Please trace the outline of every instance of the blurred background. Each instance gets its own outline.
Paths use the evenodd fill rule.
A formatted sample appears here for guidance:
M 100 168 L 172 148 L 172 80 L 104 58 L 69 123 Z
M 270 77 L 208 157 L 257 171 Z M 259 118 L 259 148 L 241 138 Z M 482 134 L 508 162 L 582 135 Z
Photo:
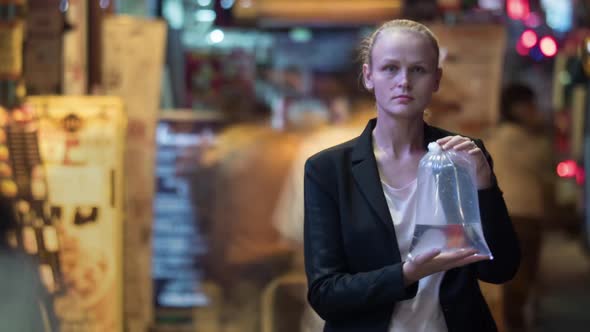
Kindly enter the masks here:
M 0 271 L 0 331 L 179 331 L 226 332 L 321 331 L 322 322 L 305 303 L 306 284 L 302 260 L 303 198 L 303 165 L 309 155 L 357 136 L 376 111 L 371 95 L 361 87 L 358 43 L 380 23 L 394 18 L 409 18 L 427 24 L 440 39 L 443 84 L 426 113 L 425 121 L 449 130 L 484 139 L 495 160 L 495 168 L 523 247 L 523 265 L 513 283 L 502 286 L 480 284 L 501 331 L 587 331 L 590 323 L 586 308 L 590 305 L 590 185 L 584 177 L 590 166 L 590 0 L 39 0 L 0 0 L 0 195 L 2 199 Z

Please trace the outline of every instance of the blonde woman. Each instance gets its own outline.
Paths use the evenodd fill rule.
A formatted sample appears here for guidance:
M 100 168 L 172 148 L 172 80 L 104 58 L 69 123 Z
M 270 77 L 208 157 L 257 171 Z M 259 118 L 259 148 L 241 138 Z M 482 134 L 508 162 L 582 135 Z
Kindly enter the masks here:
M 388 332 L 497 331 L 496 326 L 479 288 L 478 280 L 493 283 L 504 283 L 513 277 L 519 266 L 519 245 L 500 190 L 493 174 L 490 157 L 480 140 L 474 140 L 427 125 L 423 120 L 423 113 L 440 84 L 443 71 L 438 67 L 439 49 L 437 39 L 427 27 L 409 20 L 393 20 L 382 25 L 363 44 L 363 80 L 365 87 L 374 94 L 378 117 L 369 122 L 359 137 L 321 152 L 308 159 L 305 166 L 304 186 L 305 198 L 304 234 L 305 264 L 309 287 L 308 302 L 326 322 L 324 332 L 360 331 L 367 332 Z M 406 260 L 414 229 L 413 220 L 418 162 L 425 155 L 427 143 L 436 141 L 445 149 L 453 149 L 466 155 L 476 166 L 478 192 L 484 236 L 494 256 L 493 261 L 473 250 L 441 254 L 439 250 L 433 250 L 410 261 Z

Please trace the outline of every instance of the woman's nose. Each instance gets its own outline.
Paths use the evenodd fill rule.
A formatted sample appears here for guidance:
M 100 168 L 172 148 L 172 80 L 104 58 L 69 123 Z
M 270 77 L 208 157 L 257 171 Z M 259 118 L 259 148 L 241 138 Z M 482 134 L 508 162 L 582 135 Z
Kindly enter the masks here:
M 410 84 L 408 74 L 406 70 L 401 70 L 398 75 L 396 85 L 396 87 L 405 88 L 409 88 Z

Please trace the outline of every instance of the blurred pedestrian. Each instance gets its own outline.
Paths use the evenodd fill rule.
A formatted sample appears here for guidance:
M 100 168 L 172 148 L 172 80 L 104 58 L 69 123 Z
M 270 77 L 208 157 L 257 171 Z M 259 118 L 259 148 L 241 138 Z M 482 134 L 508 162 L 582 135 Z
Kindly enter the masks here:
M 487 141 L 488 149 L 494 156 L 494 169 L 504 194 L 506 203 L 521 245 L 522 259 L 520 268 L 515 278 L 504 286 L 504 314 L 508 331 L 526 331 L 532 320 L 533 297 L 540 255 L 543 224 L 548 213 L 547 208 L 554 177 L 552 169 L 552 154 L 550 140 L 543 130 L 543 121 L 537 107 L 535 93 L 529 86 L 518 83 L 511 83 L 504 88 L 501 95 L 500 123 Z

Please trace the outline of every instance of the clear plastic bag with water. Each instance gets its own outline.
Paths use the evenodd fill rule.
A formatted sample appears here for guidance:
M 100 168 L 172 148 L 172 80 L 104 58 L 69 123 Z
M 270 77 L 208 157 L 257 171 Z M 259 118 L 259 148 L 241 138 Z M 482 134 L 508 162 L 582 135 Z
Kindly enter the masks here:
M 428 145 L 429 152 L 421 159 L 419 164 L 416 194 L 415 229 L 408 257 L 410 260 L 433 249 L 440 249 L 442 253 L 449 253 L 464 249 L 476 249 L 479 255 L 493 257 L 485 240 L 482 229 L 475 176 L 475 165 L 460 152 L 456 152 L 452 150 L 443 151 L 435 141 Z

